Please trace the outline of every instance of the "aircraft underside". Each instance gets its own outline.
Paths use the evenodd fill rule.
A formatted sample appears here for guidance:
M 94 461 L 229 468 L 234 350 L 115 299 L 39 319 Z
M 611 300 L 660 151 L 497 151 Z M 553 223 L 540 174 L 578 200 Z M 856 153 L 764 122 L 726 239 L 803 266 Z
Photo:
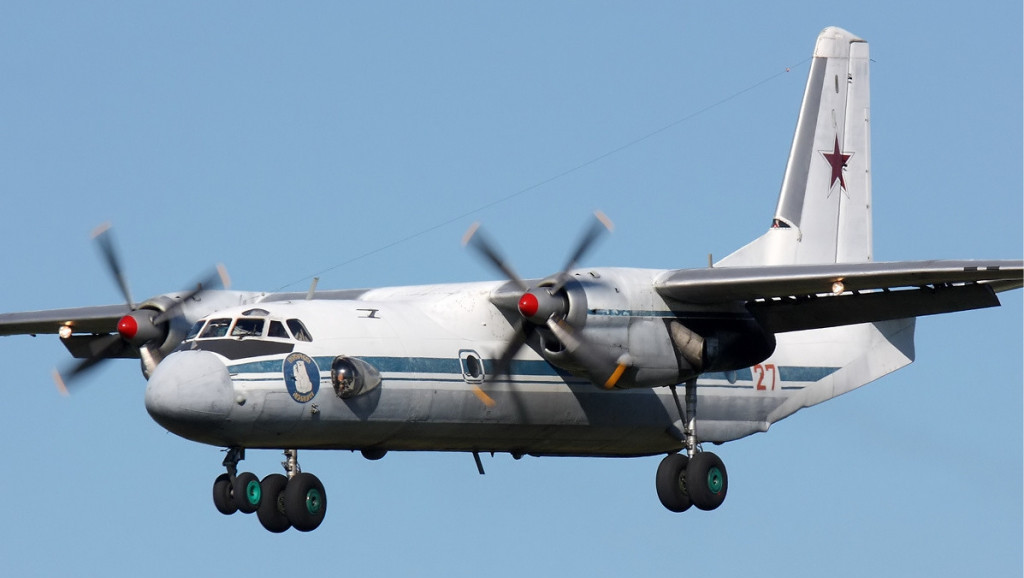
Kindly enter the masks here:
M 620 457 L 666 454 L 656 476 L 659 499 L 671 511 L 717 508 L 728 490 L 725 466 L 715 454 L 698 450 L 701 442 L 723 443 L 768 430 L 769 425 L 799 410 L 859 386 L 912 361 L 913 319 L 795 333 L 784 337 L 775 356 L 750 368 L 709 374 L 678 387 L 606 390 L 573 375 L 548 370 L 487 380 L 467 369 L 465 350 L 457 357 L 389 358 L 367 355 L 357 359 L 365 368 L 386 367 L 371 390 L 346 397 L 338 369 L 339 358 L 295 354 L 225 364 L 221 355 L 187 347 L 165 360 L 150 379 L 146 399 L 150 415 L 168 430 L 195 441 L 229 448 L 225 473 L 214 484 L 214 503 L 222 513 L 255 512 L 268 531 L 317 528 L 326 509 L 326 491 L 316 477 L 298 469 L 298 450 L 324 449 L 361 451 L 368 459 L 379 459 L 390 451 L 472 451 L 482 472 L 479 453 L 500 452 L 514 455 Z M 261 479 L 236 469 L 248 448 L 285 450 L 287 476 L 272 474 Z M 838 341 L 861 344 L 830 356 L 818 350 Z M 296 366 L 308 373 L 304 386 L 295 382 Z M 493 367 L 492 360 L 481 360 L 481 372 Z M 533 364 L 519 361 L 517 368 L 538 368 Z M 269 501 L 264 493 L 277 492 Z
M 495 388 L 486 391 L 496 404 L 488 409 L 465 385 L 455 386 L 446 382 L 382 387 L 379 394 L 354 400 L 342 410 L 327 406 L 334 401 L 328 399 L 321 405 L 293 408 L 294 402 L 283 392 L 247 391 L 245 406 L 254 406 L 253 415 L 295 416 L 271 421 L 260 419 L 249 424 L 233 418 L 216 432 L 154 416 L 163 426 L 191 440 L 217 446 L 243 446 L 249 448 L 280 448 L 361 450 L 371 448 L 392 451 L 457 451 L 508 452 L 516 454 L 596 456 L 637 456 L 678 451 L 684 443 L 673 431 L 681 420 L 671 392 L 646 390 L 614 392 L 585 391 L 593 386 L 564 387 L 545 386 L 551 393 L 538 394 L 536 386 Z M 734 386 L 702 386 L 698 403 L 701 409 L 699 442 L 721 443 L 768 430 L 768 416 L 785 402 L 795 390 L 748 396 L 744 390 L 756 387 L 742 382 Z M 516 395 L 524 390 L 531 390 L 531 395 Z

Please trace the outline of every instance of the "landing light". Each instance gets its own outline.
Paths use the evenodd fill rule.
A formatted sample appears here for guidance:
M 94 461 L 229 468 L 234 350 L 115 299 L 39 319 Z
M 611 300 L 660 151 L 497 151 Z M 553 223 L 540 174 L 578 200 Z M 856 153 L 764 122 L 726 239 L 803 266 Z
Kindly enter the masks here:
M 842 281 L 835 281 L 832 286 L 832 293 L 837 296 L 841 294 L 845 291 L 845 287 Z
M 68 339 L 72 334 L 72 328 L 68 325 L 63 325 L 59 328 L 58 333 L 59 337 L 63 339 Z

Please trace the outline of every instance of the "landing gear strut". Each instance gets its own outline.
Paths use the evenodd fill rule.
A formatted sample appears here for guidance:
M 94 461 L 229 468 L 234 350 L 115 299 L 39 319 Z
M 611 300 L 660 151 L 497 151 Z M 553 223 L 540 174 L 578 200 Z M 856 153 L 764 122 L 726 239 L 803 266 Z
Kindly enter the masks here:
M 676 405 L 683 423 L 683 440 L 687 453 L 686 457 L 675 452 L 664 458 L 658 468 L 656 478 L 656 489 L 660 500 L 667 509 L 674 512 L 683 512 L 692 505 L 702 510 L 714 510 L 724 502 L 728 487 L 727 471 L 721 459 L 713 453 L 702 451 L 698 446 L 696 428 L 697 394 L 696 379 L 690 379 L 685 386 L 685 411 L 681 405 L 675 386 L 670 386 Z
M 297 457 L 297 449 L 284 450 L 286 460 L 282 463 L 288 475 L 270 474 L 261 481 L 251 472 L 237 473 L 237 463 L 244 458 L 244 448 L 229 448 L 223 463 L 228 472 L 218 476 L 213 486 L 213 498 L 216 509 L 227 516 L 237 511 L 245 513 L 255 513 L 266 530 L 279 534 L 291 527 L 304 532 L 312 531 L 322 523 L 326 512 L 327 501 L 324 486 L 316 476 L 301 472 Z

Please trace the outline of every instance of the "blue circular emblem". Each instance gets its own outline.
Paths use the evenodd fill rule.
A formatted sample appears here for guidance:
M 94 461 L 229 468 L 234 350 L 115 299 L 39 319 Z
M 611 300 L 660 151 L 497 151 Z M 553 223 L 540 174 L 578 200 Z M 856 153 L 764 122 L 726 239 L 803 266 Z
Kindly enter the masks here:
M 320 379 L 320 371 L 314 360 L 303 353 L 295 352 L 286 357 L 283 363 L 283 371 L 285 383 L 289 393 L 294 400 L 301 403 L 305 403 L 313 399 L 318 392 Z

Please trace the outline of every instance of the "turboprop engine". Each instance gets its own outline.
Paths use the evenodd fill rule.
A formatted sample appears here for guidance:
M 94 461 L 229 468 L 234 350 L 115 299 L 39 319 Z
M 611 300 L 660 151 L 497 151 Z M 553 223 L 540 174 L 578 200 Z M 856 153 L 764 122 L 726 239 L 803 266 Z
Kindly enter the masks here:
M 133 301 L 129 287 L 111 238 L 109 225 L 103 225 L 94 232 L 93 237 L 97 242 L 109 269 L 119 287 L 127 305 L 127 312 L 107 334 L 74 334 L 75 327 L 66 324 L 59 333 L 62 342 L 74 357 L 82 360 L 54 376 L 59 388 L 66 391 L 66 384 L 106 359 L 141 357 L 143 374 L 148 378 L 158 363 L 184 339 L 190 323 L 217 308 L 216 302 L 198 305 L 200 294 L 212 287 L 221 286 L 226 288 L 229 284 L 226 272 L 221 266 L 188 291 L 154 297 L 138 305 Z
M 507 374 L 513 357 L 527 343 L 555 367 L 586 377 L 603 388 L 631 388 L 673 385 L 709 371 L 729 371 L 751 366 L 767 358 L 775 348 L 774 336 L 765 332 L 749 312 L 740 309 L 726 321 L 716 317 L 712 325 L 698 310 L 691 313 L 670 311 L 655 303 L 641 301 L 651 298 L 652 278 L 642 270 L 607 269 L 570 273 L 573 266 L 599 236 L 612 226 L 605 216 L 598 213 L 597 220 L 586 233 L 561 272 L 531 285 L 520 279 L 474 225 L 465 239 L 511 280 L 491 295 L 491 300 L 513 322 L 514 334 L 495 363 L 494 376 Z

